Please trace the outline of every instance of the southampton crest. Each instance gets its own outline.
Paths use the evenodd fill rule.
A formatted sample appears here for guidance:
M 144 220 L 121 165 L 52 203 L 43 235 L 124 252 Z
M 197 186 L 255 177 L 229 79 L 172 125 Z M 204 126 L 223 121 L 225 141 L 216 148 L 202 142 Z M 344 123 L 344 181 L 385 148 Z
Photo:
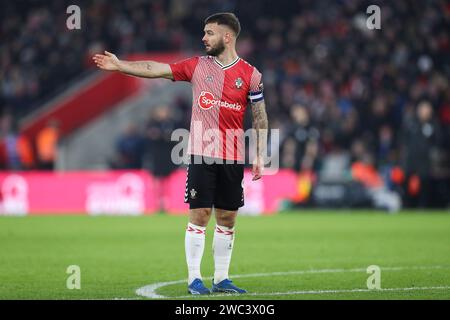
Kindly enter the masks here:
M 242 79 L 240 77 L 236 79 L 235 82 L 236 88 L 239 89 L 242 87 L 243 83 Z

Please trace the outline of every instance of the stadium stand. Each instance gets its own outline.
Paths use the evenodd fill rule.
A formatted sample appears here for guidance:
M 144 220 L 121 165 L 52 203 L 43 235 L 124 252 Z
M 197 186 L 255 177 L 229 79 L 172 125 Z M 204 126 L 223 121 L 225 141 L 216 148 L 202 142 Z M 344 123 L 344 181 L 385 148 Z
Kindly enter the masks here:
M 255 1 L 251 6 L 242 1 L 195 0 L 149 1 L 76 1 L 83 13 L 81 30 L 68 31 L 66 27 L 66 8 L 71 1 L 19 1 L 2 3 L 0 13 L 0 79 L 1 134 L 0 164 L 3 169 L 39 169 L 39 162 L 29 156 L 36 147 L 35 134 L 26 135 L 26 127 L 50 100 L 69 91 L 87 79 L 100 77 L 100 73 L 94 69 L 90 59 L 93 54 L 107 49 L 121 57 L 136 53 L 181 52 L 186 55 L 200 54 L 203 19 L 212 12 L 233 11 L 239 16 L 243 29 L 238 48 L 239 55 L 257 66 L 263 74 L 270 127 L 281 129 L 280 165 L 300 173 L 313 172 L 311 182 L 327 184 L 355 180 L 366 186 L 380 179 L 383 189 L 400 194 L 406 206 L 448 206 L 450 190 L 450 40 L 450 4 L 442 0 L 409 3 L 400 1 L 377 1 L 382 13 L 381 30 L 368 30 L 365 24 L 367 7 L 372 1 L 278 1 L 276 7 L 271 0 Z M 106 141 L 109 145 L 90 163 L 78 167 L 117 165 L 111 160 L 118 132 Z M 189 103 L 189 96 L 177 104 L 175 117 L 185 128 L 191 114 L 184 109 Z M 70 129 L 61 141 L 66 147 L 78 139 Z M 149 156 L 144 151 L 136 166 L 144 166 Z M 77 168 L 67 164 L 61 163 L 60 168 Z M 131 120 L 124 118 L 116 128 Z M 137 132 L 146 132 L 144 123 Z M 116 102 L 104 110 L 120 105 Z M 71 124 L 61 123 L 63 129 Z M 154 170 L 151 164 L 145 168 Z M 300 199 L 298 205 L 305 205 Z

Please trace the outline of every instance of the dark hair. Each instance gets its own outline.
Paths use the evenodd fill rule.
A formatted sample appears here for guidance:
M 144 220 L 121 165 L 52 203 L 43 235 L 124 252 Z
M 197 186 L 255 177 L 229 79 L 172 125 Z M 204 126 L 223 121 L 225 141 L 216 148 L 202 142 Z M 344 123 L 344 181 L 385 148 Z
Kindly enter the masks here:
M 239 20 L 238 19 L 235 14 L 229 12 L 225 12 L 223 13 L 217 13 L 210 16 L 205 19 L 204 23 L 207 24 L 212 23 L 216 23 L 219 25 L 225 25 L 231 28 L 231 29 L 235 34 L 237 38 L 239 34 L 241 29 Z

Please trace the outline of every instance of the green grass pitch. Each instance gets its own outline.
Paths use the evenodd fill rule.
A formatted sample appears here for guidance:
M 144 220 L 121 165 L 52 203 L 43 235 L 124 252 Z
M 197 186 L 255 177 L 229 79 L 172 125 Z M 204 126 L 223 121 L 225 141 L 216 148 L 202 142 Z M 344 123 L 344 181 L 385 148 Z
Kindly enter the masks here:
M 304 210 L 260 217 L 238 216 L 235 245 L 230 271 L 231 277 L 237 285 L 249 290 L 249 294 L 240 296 L 211 296 L 204 299 L 450 299 L 450 212 L 404 212 L 394 215 L 373 211 L 308 211 Z M 147 299 L 136 294 L 138 288 L 161 282 L 175 282 L 167 285 L 157 285 L 153 293 L 171 299 L 200 299 L 187 296 L 186 280 L 187 274 L 184 252 L 184 236 L 187 217 L 158 214 L 153 216 L 127 217 L 54 216 L 0 217 L 0 299 Z M 212 242 L 214 219 L 207 229 L 205 252 L 202 263 L 202 273 L 209 287 L 213 273 Z M 377 264 L 381 269 L 381 290 L 368 290 L 366 267 Z M 66 272 L 68 265 L 78 265 L 81 270 L 81 289 L 67 290 L 66 281 L 69 276 Z

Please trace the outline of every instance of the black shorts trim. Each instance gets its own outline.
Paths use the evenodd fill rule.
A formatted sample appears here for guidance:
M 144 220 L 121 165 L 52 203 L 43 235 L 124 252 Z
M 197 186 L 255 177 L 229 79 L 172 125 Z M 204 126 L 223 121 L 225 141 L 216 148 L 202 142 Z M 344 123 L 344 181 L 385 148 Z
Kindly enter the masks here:
M 231 207 L 224 205 L 217 204 L 216 206 L 215 204 L 215 208 L 224 210 L 229 211 L 236 211 L 241 207 Z

